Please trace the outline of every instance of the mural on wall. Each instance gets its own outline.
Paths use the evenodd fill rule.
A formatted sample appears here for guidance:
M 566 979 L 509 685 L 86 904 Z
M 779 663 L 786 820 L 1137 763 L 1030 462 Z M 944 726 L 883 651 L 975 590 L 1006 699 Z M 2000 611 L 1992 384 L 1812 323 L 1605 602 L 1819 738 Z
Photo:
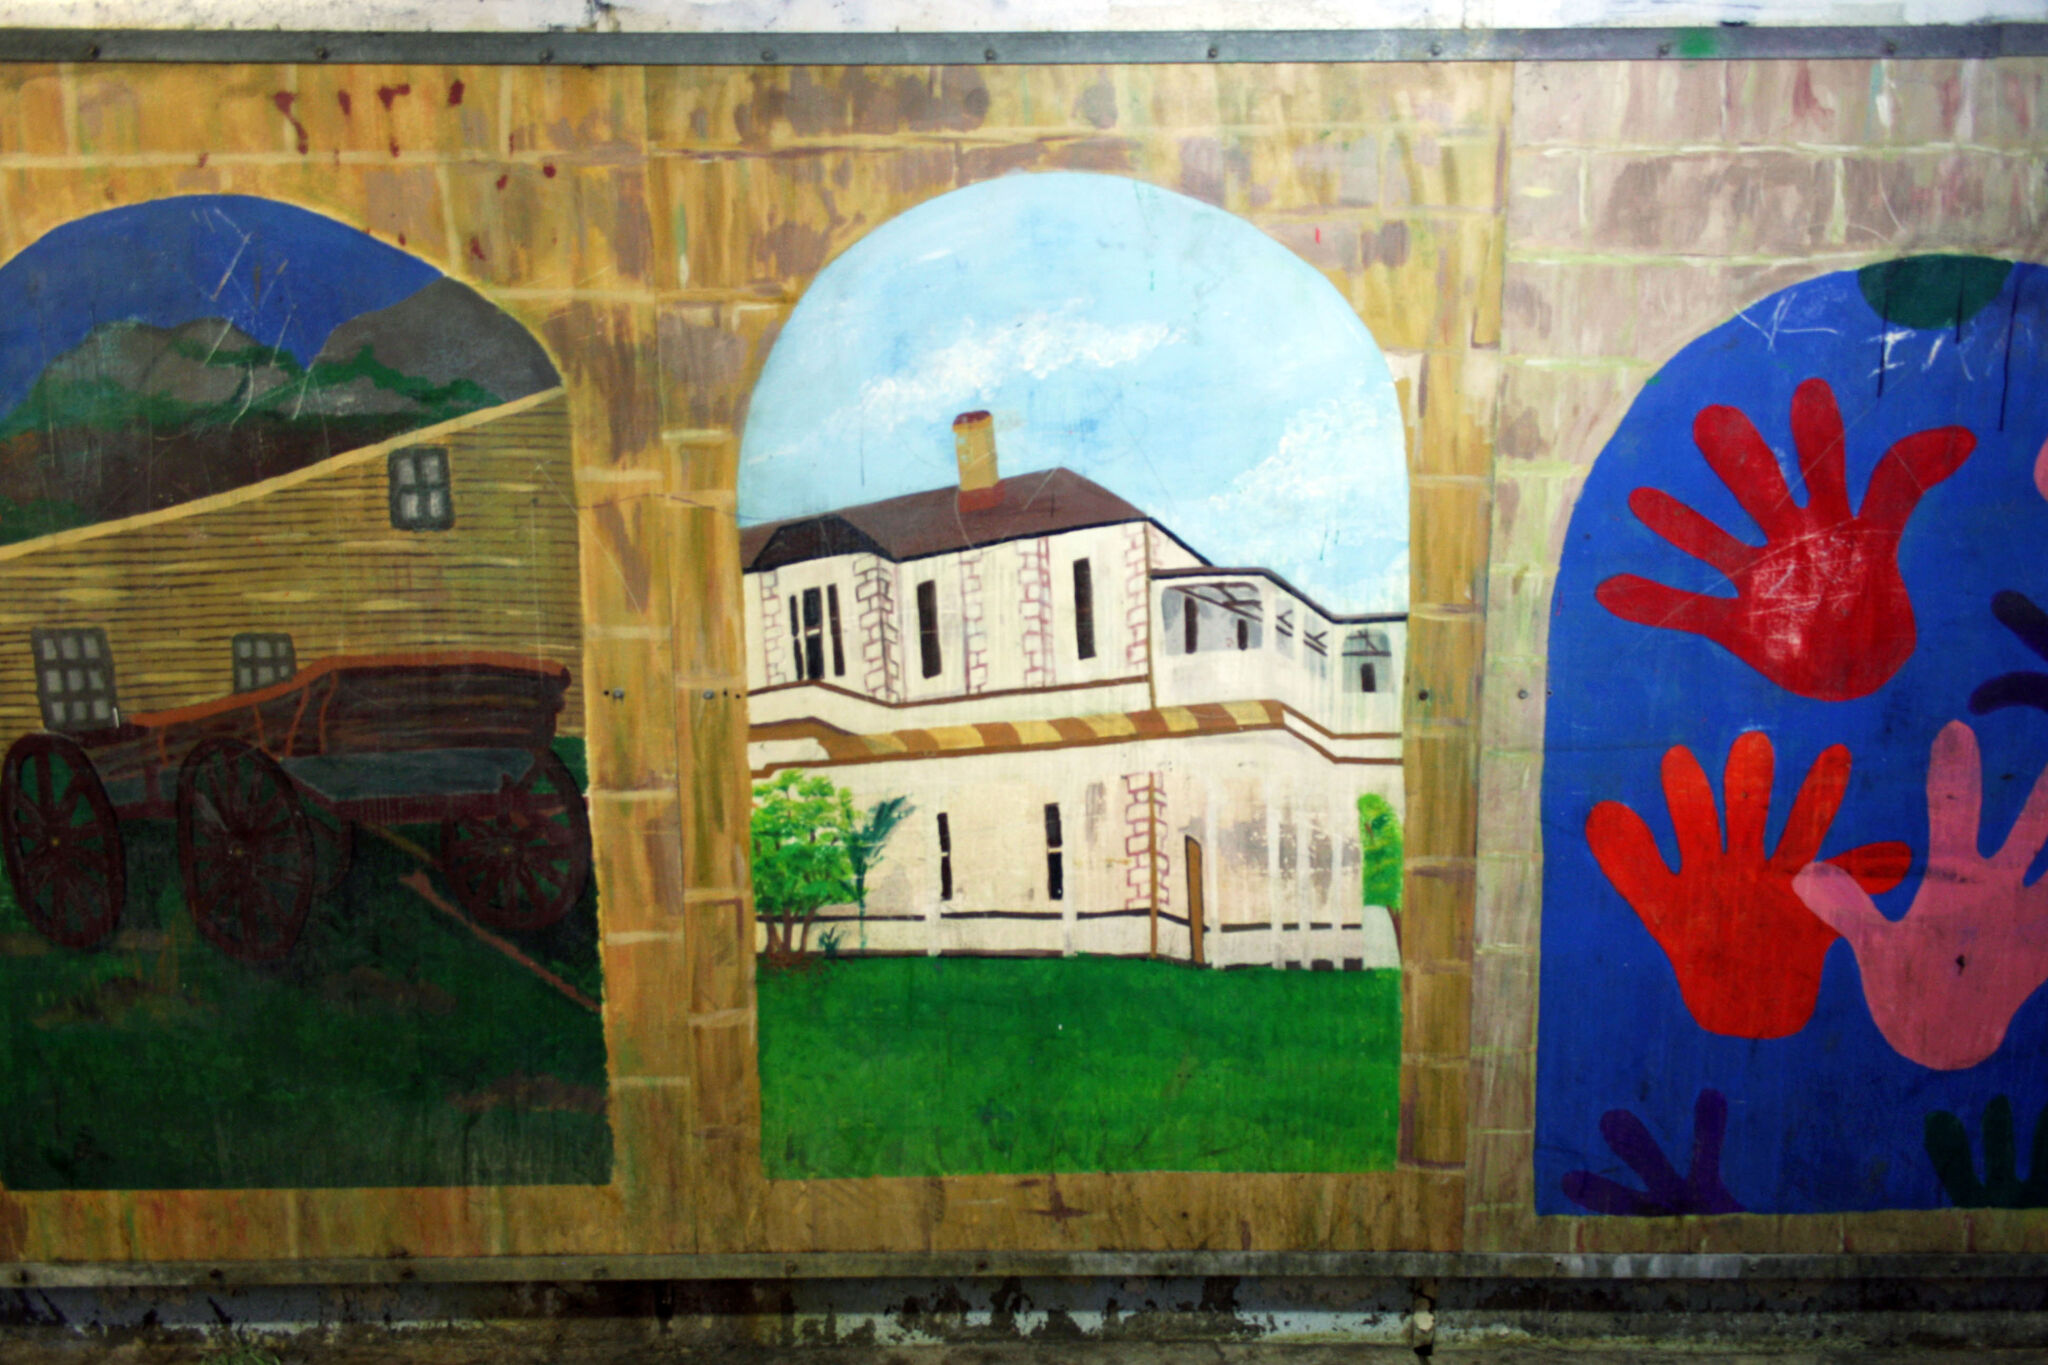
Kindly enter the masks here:
M 2030 551 L 2048 532 L 2048 270 L 1981 258 L 1926 256 L 1819 277 L 1758 302 L 1685 348 L 1646 385 L 1591 472 L 1570 523 L 1550 631 L 1550 701 L 1542 805 L 1545 866 L 1536 1153 L 1539 1211 L 1658 1214 L 2040 1205 L 2042 1127 L 2030 1176 L 2015 1172 L 2013 1115 L 2038 1116 L 2048 1096 L 2040 1065 L 2048 1040 L 2048 887 L 2039 879 L 2048 838 L 2048 583 Z
M 1344 299 L 1316 272 L 1248 224 L 1196 201 L 1114 176 L 1014 174 L 937 198 L 874 231 L 817 276 L 782 332 L 749 407 L 739 480 L 751 719 L 764 1161 L 771 1178 L 1086 1170 L 1370 1170 L 1392 1165 L 1398 1106 L 1403 673 L 1406 635 L 1408 508 L 1404 427 L 1386 360 Z
M 286 205 L 238 196 L 189 196 L 106 212 L 55 230 L 0 267 L 0 844 L 0 1183 L 13 1190 L 604 1182 L 610 1171 L 595 904 L 582 770 L 579 589 L 566 408 L 552 362 L 520 325 L 467 287 L 350 227 Z

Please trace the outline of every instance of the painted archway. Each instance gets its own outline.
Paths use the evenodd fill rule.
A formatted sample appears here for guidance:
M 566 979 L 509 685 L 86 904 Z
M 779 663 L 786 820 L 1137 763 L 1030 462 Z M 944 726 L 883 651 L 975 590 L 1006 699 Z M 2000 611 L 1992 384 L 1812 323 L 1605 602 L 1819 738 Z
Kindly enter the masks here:
M 1199 201 L 1114 175 L 1051 173 L 1005 176 L 928 200 L 866 236 L 816 276 L 781 333 L 750 401 L 738 485 L 755 779 L 754 888 L 762 930 L 763 1159 L 774 1177 L 968 1174 L 1028 1170 L 1375 1170 L 1392 1163 L 1398 1114 L 1400 821 L 1409 502 L 1406 435 L 1388 363 L 1352 308 L 1324 277 L 1252 225 Z M 1210 1038 L 1193 1084 L 1115 1078 L 1114 1049 L 1161 1059 L 1185 1027 Z M 1255 1046 L 1292 1094 L 1220 1102 L 1216 1079 L 1249 1060 Z M 1037 1062 L 1036 1018 L 1067 1017 L 1082 1055 L 1056 1078 Z M 837 874 L 818 855 L 823 828 L 857 848 L 879 821 L 885 840 Z M 990 1044 L 971 1074 L 932 1060 L 964 1028 Z M 1040 1000 L 998 1029 L 980 1001 Z M 1349 1096 L 1341 1118 L 1300 1102 L 1309 1091 Z M 821 971 L 775 970 L 820 953 Z M 1163 1111 L 1130 1095 L 1167 1091 Z
M 9 1084 L 0 1178 L 12 1190 L 603 1184 L 611 1169 L 590 839 L 581 790 L 581 611 L 567 403 L 553 362 L 521 324 L 434 267 L 329 217 L 254 196 L 196 195 L 136 203 L 56 227 L 0 268 L 0 743 L 9 744 L 0 794 L 8 876 L 0 911 L 9 943 L 50 941 L 54 951 L 2 954 Z M 560 845 L 480 871 L 478 841 L 507 850 L 506 812 Z M 504 810 L 461 804 L 504 780 Z M 535 1106 L 535 1081 L 567 1106 Z
M 2048 929 L 2026 875 L 2040 864 L 2039 804 L 2021 816 L 2048 756 L 2040 667 L 2048 589 L 2033 568 L 2048 513 L 2036 476 L 2048 424 L 2048 269 L 1981 258 L 1924 256 L 1818 277 L 1761 300 L 1687 346 L 1645 387 L 1594 467 L 1572 518 L 1554 600 L 1543 798 L 1544 890 L 1536 1161 L 1539 1211 L 1661 1214 L 1922 1208 L 2032 1198 L 2015 1186 L 1986 1193 L 1973 1151 L 2041 1113 L 2040 1055 L 2048 1042 Z

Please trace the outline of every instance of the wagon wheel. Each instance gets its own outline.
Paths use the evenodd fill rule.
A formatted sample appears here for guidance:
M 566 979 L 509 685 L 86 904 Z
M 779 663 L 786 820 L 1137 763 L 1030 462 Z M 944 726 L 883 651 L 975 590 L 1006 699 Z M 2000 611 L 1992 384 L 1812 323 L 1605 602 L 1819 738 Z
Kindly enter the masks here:
M 115 932 L 125 901 L 125 858 L 115 811 L 88 757 L 77 744 L 61 736 L 39 732 L 22 737 L 10 747 L 0 771 L 0 839 L 4 839 L 4 865 L 16 897 L 35 928 L 58 946 L 86 950 L 100 945 Z
M 296 787 L 277 763 L 259 750 L 232 738 L 206 739 L 189 754 L 179 771 L 176 809 L 178 848 L 186 904 L 200 933 L 227 955 L 251 963 L 275 961 L 288 955 L 298 939 L 315 894 L 318 866 L 311 821 Z
M 550 751 L 541 750 L 523 777 L 504 780 L 488 812 L 444 820 L 441 835 L 442 865 L 463 908 L 483 923 L 506 930 L 536 930 L 559 921 L 579 899 L 590 869 L 591 844 L 586 805 L 582 793 L 566 766 Z

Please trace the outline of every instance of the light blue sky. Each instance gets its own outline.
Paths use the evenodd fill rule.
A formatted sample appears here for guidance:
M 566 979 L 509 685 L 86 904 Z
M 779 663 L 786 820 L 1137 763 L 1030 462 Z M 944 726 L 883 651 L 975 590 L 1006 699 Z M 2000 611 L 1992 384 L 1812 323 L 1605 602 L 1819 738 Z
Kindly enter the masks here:
M 1216 564 L 1271 566 L 1333 611 L 1406 610 L 1408 525 L 1405 434 L 1384 356 L 1346 302 L 1321 275 L 1245 221 L 1186 197 L 1113 175 L 1015 174 L 945 195 L 881 225 L 820 273 L 779 337 L 752 401 L 742 445 L 738 509 L 743 524 L 823 511 L 955 482 L 951 418 L 978 407 L 994 412 L 1003 475 L 1065 466 L 1106 486 L 1151 514 Z

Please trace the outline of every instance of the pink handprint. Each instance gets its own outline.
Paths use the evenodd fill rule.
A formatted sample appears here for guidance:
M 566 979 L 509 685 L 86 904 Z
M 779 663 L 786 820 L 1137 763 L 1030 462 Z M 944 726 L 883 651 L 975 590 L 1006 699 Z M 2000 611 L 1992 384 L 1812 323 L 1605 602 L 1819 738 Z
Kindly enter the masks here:
M 1659 489 L 1634 489 L 1628 505 L 1647 527 L 1677 548 L 1719 570 L 1737 589 L 1734 598 L 1687 592 L 1629 574 L 1608 578 L 1595 589 L 1599 603 L 1628 622 L 1697 633 L 1729 650 L 1779 686 L 1807 698 L 1834 701 L 1866 696 L 1887 681 L 1911 655 L 1917 635 L 1910 599 L 1896 562 L 1899 539 L 1923 492 L 1954 473 L 1974 450 L 1975 437 L 1962 427 L 1930 428 L 1891 445 L 1872 475 L 1859 514 L 1850 512 L 1845 473 L 1845 437 L 1839 409 L 1828 383 L 1813 377 L 1797 387 L 1791 404 L 1791 426 L 1808 503 L 1794 504 L 1776 457 L 1748 418 L 1733 406 L 1708 406 L 1694 420 L 1694 439 L 1710 466 L 1765 535 L 1765 546 L 1748 545 Z
M 1968 726 L 1959 721 L 1946 725 L 1934 741 L 1926 785 L 1930 839 L 1927 867 L 1908 914 L 1889 921 L 1848 874 L 1825 863 L 1811 863 L 1796 877 L 1793 888 L 1814 914 L 1847 939 L 1855 952 L 1872 1017 L 1889 1043 L 1904 1057 L 1935 1070 L 1975 1067 L 1998 1050 L 2013 1015 L 2048 978 L 2048 878 L 2025 885 L 2026 870 L 2048 837 L 2048 771 L 2039 778 L 2002 848 L 1987 860 L 1978 850 L 1981 780 L 1978 742 Z

